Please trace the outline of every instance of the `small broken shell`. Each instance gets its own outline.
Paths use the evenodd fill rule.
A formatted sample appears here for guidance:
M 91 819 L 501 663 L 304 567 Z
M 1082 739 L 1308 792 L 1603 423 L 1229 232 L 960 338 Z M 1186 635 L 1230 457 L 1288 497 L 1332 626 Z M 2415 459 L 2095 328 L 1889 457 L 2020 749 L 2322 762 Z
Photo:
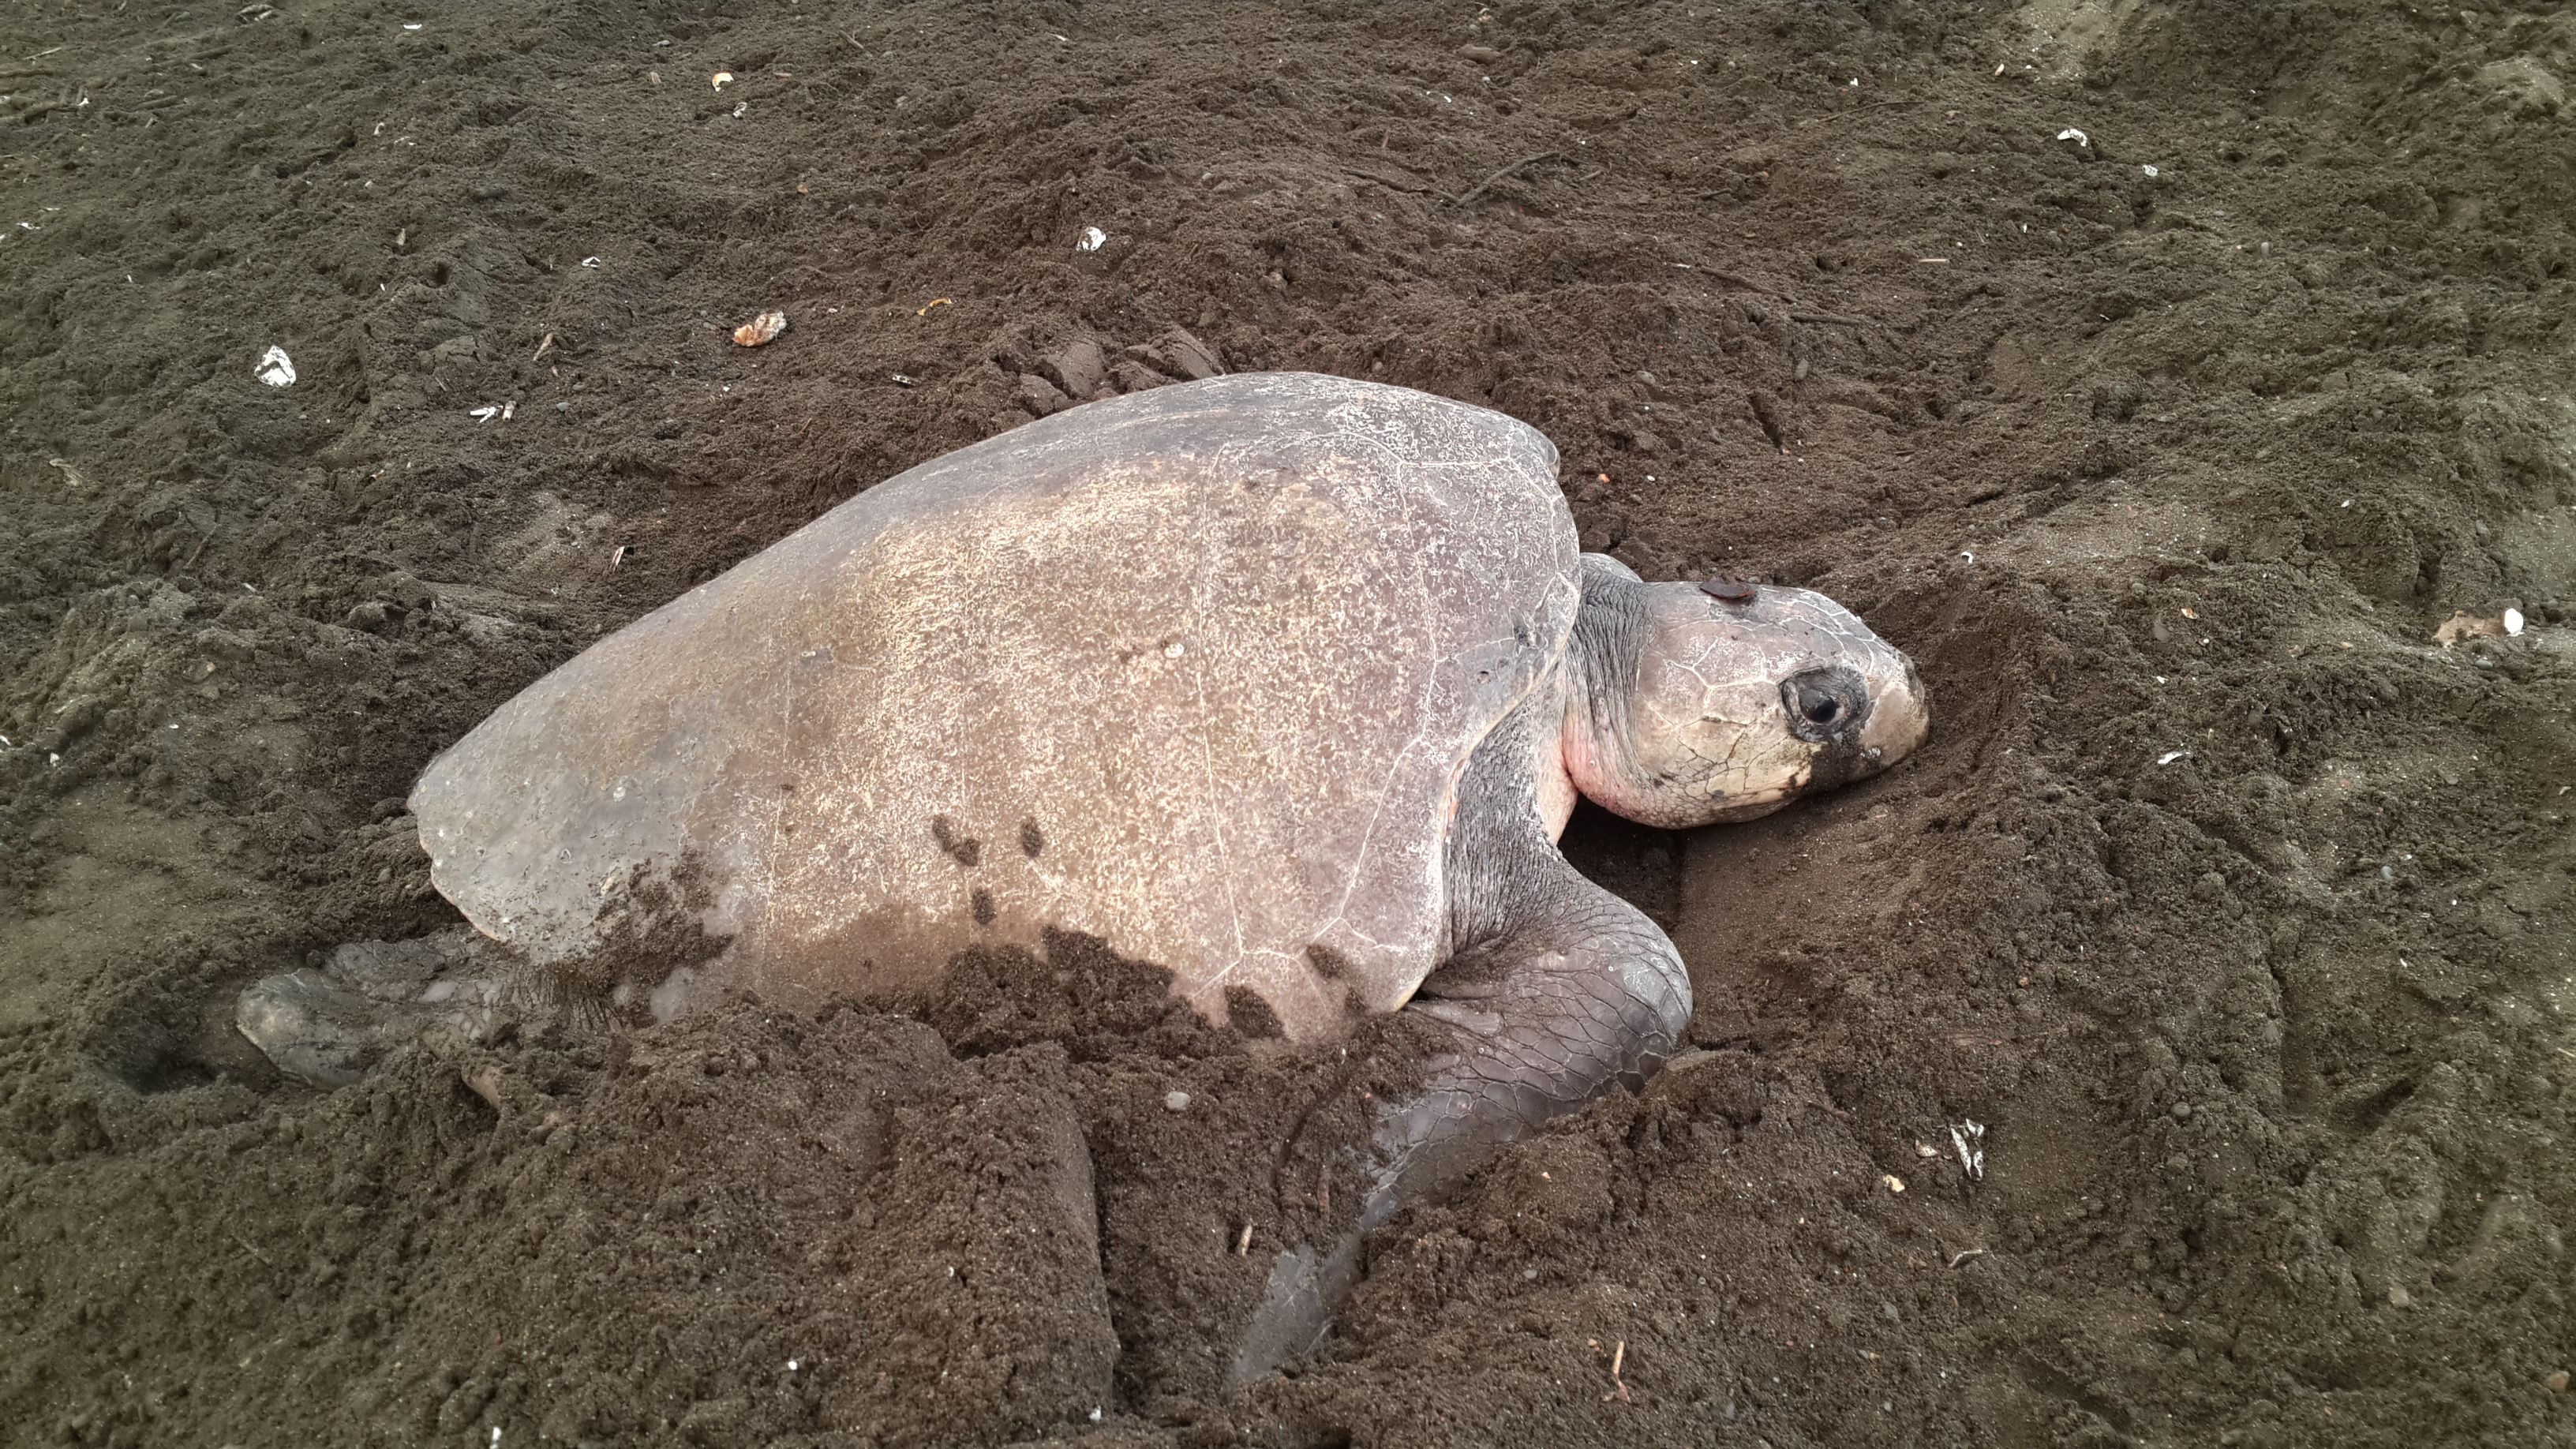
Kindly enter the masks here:
M 761 314 L 750 322 L 734 329 L 732 337 L 736 344 L 747 348 L 766 345 L 786 330 L 788 323 L 783 311 L 772 309 Z
M 719 90 L 734 81 L 735 77 L 730 71 L 717 71 L 711 77 L 713 88 Z

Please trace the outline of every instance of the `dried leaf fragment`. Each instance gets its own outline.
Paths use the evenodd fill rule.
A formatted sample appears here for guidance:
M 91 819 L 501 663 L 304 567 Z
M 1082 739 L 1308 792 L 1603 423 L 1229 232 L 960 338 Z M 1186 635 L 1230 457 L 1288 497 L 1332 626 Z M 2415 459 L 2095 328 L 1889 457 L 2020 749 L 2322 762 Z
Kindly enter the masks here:
M 2503 616 L 2489 617 L 2474 616 L 2464 611 L 2458 611 L 2436 628 L 2433 637 L 2435 642 L 2446 649 L 2463 639 L 2483 637 L 2502 637 L 2508 633 L 2507 622 Z M 2516 610 L 2516 623 L 2520 617 Z
M 750 322 L 736 328 L 731 335 L 735 343 L 746 348 L 766 345 L 787 330 L 788 321 L 784 311 L 774 309 L 764 312 Z

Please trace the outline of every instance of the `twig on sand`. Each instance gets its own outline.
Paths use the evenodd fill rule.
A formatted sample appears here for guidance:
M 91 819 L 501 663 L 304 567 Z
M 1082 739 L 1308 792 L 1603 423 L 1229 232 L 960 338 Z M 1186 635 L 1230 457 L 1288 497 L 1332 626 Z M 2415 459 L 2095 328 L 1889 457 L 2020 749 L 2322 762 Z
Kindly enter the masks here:
M 1513 162 L 1493 172 L 1473 187 L 1453 200 L 1452 205 L 1464 206 L 1475 200 L 1497 183 L 1538 162 L 1558 157 L 1562 153 L 1551 150 L 1532 155 Z
M 1615 1400 L 1623 1403 L 1632 1402 L 1629 1389 L 1622 1379 L 1621 1374 L 1624 1363 L 1625 1342 L 1622 1338 L 1617 1342 L 1609 1372 L 1614 1388 L 1612 1392 L 1604 1395 L 1602 1401 L 1606 1403 Z
M 1734 272 L 1702 267 L 1704 274 L 1727 286 L 1794 303 L 1794 299 L 1788 295 Z
M 1379 171 L 1346 164 L 1343 169 L 1348 175 L 1384 186 L 1397 191 L 1415 194 L 1433 194 L 1433 188 L 1412 183 L 1408 180 L 1389 176 Z

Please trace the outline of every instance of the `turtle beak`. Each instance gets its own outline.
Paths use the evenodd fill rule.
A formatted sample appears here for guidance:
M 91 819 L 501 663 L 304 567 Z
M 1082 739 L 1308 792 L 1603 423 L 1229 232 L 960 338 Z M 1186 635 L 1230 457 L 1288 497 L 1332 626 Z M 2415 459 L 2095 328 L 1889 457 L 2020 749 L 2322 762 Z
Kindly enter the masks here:
M 1870 682 L 1873 708 L 1858 740 L 1869 773 L 1883 770 L 1912 752 L 1928 736 L 1930 719 L 1928 694 L 1915 663 L 1901 651 L 1883 644 L 1884 656 L 1864 671 Z

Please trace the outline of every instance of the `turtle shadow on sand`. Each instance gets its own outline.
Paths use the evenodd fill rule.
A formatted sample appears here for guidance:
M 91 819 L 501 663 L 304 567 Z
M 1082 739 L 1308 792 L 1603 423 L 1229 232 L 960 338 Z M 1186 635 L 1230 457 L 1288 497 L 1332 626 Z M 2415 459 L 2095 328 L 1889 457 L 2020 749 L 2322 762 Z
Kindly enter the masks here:
M 1399 388 L 1306 374 L 1253 374 L 1179 385 L 1068 409 L 883 482 L 535 682 L 427 767 L 411 799 L 436 886 L 508 959 L 462 944 L 343 948 L 331 970 L 258 983 L 242 1000 L 241 1026 L 280 1066 L 317 1081 L 349 1080 L 386 1041 L 422 1030 L 471 1034 L 518 994 L 573 1010 L 667 1021 L 733 990 L 792 1006 L 921 990 L 959 953 L 1032 951 L 1066 931 L 1170 967 L 1169 1000 L 1208 1023 L 1335 1042 L 1364 1017 L 1403 1010 L 1429 1037 L 1415 1089 L 1376 1106 L 1356 1222 L 1329 1246 L 1285 1249 L 1231 1366 L 1237 1382 L 1289 1365 L 1313 1347 L 1357 1274 L 1362 1235 L 1542 1123 L 1656 1071 L 1691 1020 L 1689 975 L 1661 928 L 1569 866 L 1556 845 L 1578 797 L 1667 829 L 1757 817 L 1804 793 L 1875 774 L 1913 750 L 1929 728 L 1923 688 L 1909 660 L 1821 594 L 1736 581 L 1649 583 L 1607 556 L 1580 554 L 1549 441 L 1505 415 Z

